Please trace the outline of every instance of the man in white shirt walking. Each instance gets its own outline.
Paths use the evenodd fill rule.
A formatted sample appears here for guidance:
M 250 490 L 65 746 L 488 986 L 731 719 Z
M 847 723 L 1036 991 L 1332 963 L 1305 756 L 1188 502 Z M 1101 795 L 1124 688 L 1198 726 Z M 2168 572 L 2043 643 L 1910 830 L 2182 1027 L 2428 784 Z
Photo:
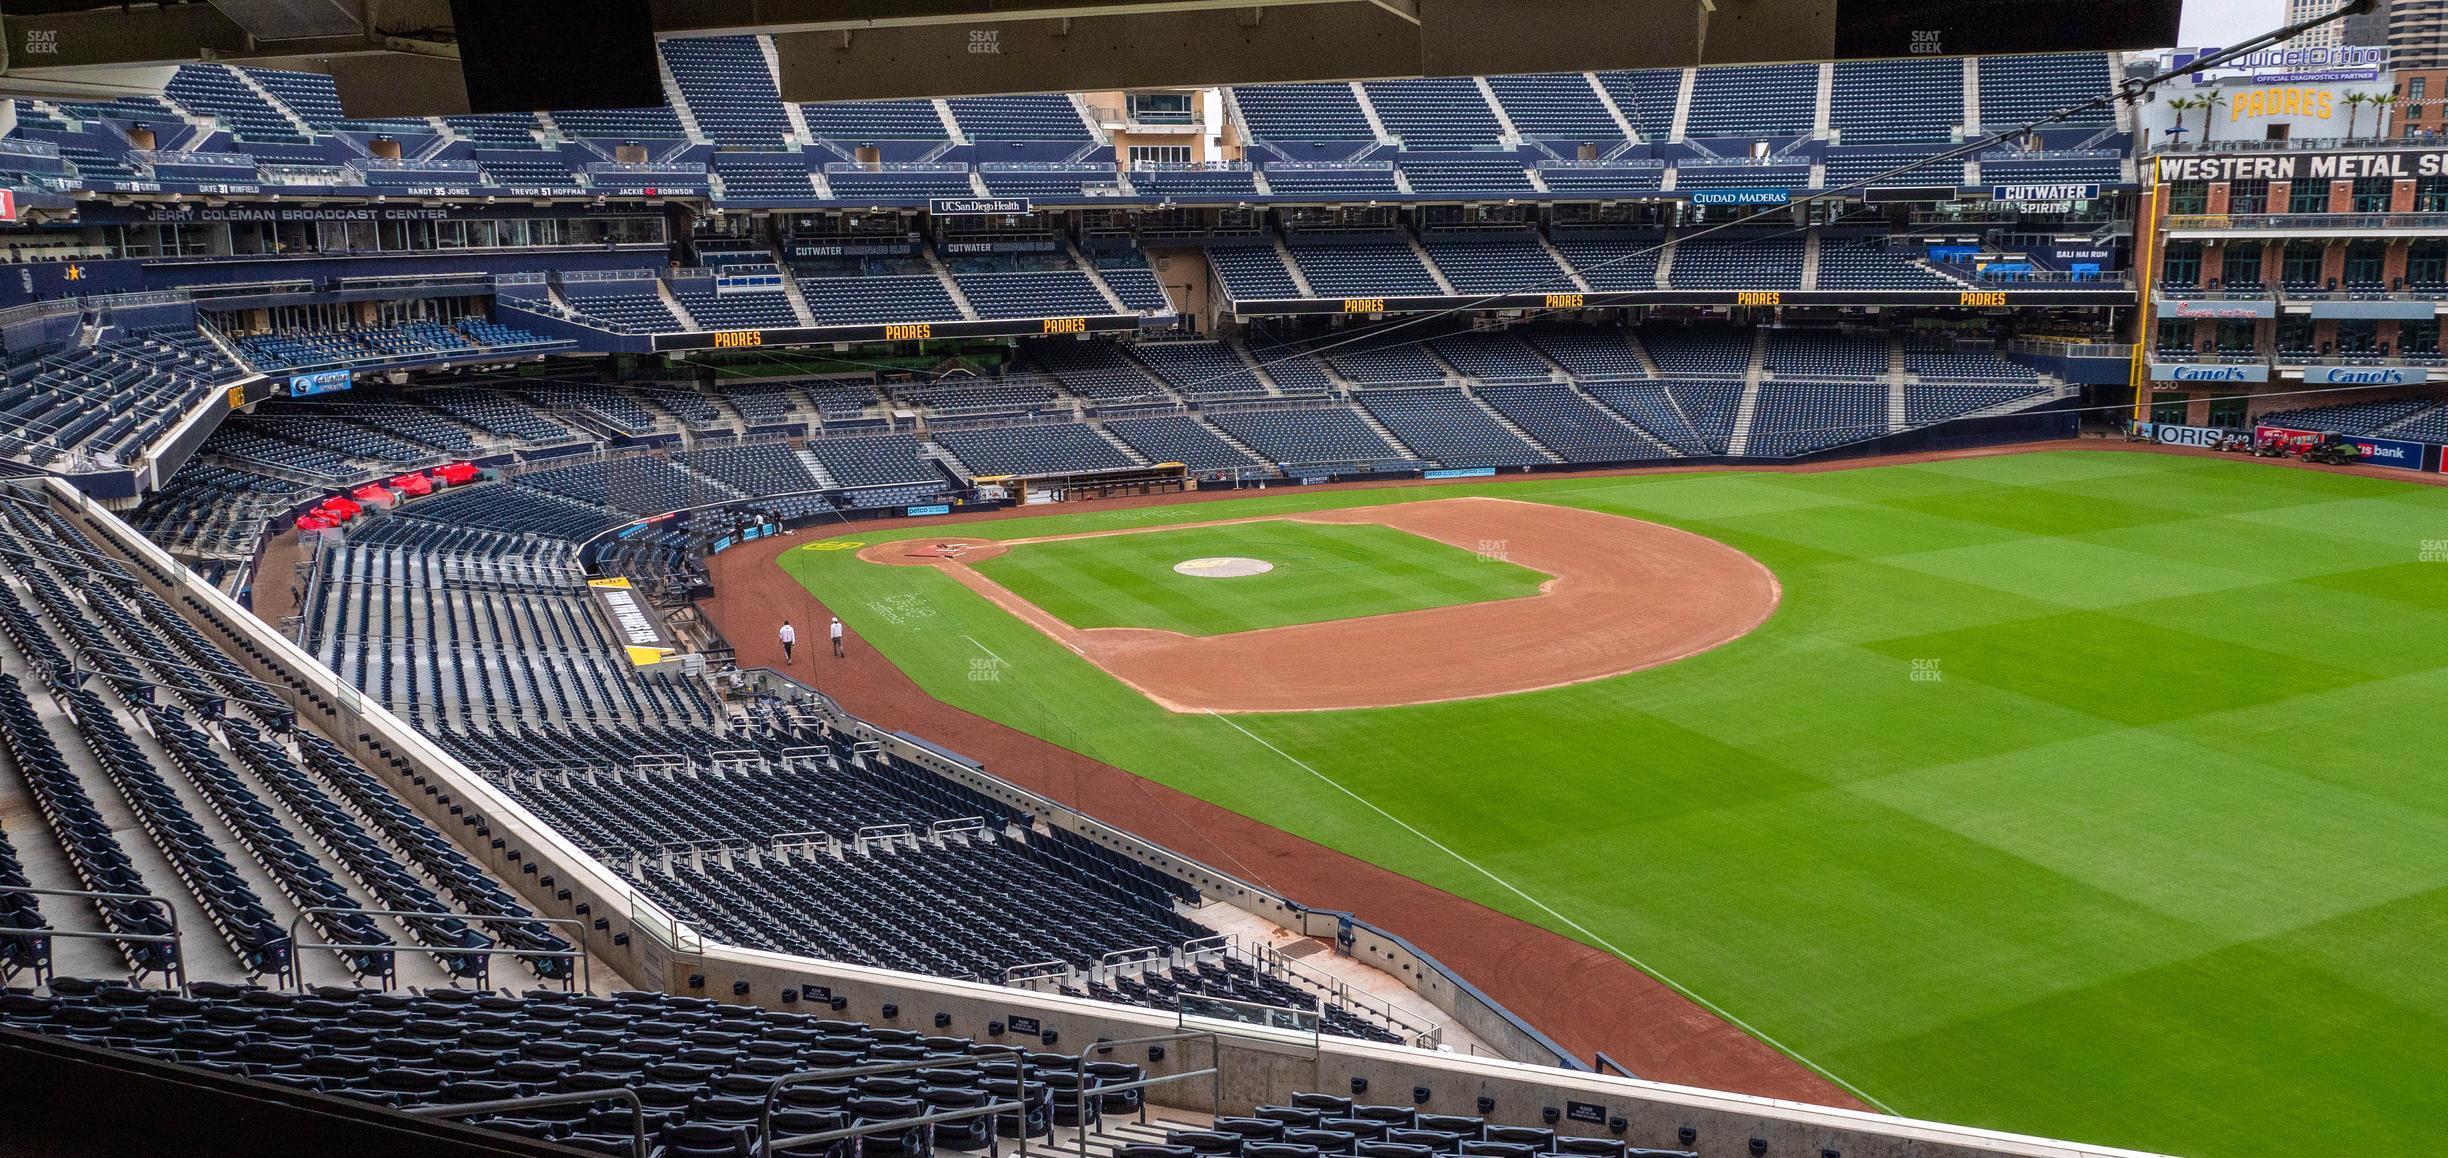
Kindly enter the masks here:
M 830 637 L 833 654 L 838 658 L 845 657 L 844 634 L 844 627 L 838 617 L 834 617 L 830 624 Z
M 779 638 L 785 657 L 786 667 L 794 664 L 793 652 L 796 636 L 795 630 L 790 621 L 786 620 L 782 623 L 779 632 Z

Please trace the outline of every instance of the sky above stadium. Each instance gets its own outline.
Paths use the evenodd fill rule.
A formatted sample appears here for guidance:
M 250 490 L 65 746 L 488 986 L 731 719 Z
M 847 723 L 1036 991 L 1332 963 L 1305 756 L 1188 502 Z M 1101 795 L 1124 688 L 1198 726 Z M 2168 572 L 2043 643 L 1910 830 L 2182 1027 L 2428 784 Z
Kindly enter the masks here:
M 2284 22 L 2285 0 L 2185 0 L 2181 16 L 2180 46 L 2225 46 L 2279 26 Z

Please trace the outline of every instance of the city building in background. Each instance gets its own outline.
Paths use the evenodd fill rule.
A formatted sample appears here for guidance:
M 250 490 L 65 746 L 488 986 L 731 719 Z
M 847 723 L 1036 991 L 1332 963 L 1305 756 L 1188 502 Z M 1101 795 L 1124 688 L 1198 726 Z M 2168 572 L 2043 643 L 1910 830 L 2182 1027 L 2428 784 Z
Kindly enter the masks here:
M 2389 44 L 2388 29 L 2391 0 L 2378 0 L 2369 12 L 2347 17 L 2339 23 L 2341 45 L 2351 47 L 2385 47 Z
M 2300 49 L 2341 47 L 2347 43 L 2342 22 L 2334 22 L 2302 34 L 2289 41 L 2287 47 Z M 2286 22 L 2290 25 L 2302 23 L 2326 14 L 2337 6 L 2338 0 L 2288 0 Z
M 2448 0 L 2390 0 L 2388 16 L 2388 43 L 2392 64 L 2399 69 L 2427 69 L 2448 67 Z

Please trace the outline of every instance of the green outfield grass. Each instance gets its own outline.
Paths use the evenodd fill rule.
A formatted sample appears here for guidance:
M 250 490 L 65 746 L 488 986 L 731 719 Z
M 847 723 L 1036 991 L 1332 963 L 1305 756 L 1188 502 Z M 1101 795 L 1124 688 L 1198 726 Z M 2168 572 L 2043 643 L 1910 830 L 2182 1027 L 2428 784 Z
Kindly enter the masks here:
M 1168 714 L 941 574 L 861 563 L 848 553 L 792 551 L 783 564 L 935 696 L 1634 959 L 1899 1112 L 2101 1143 L 2203 1155 L 2431 1153 L 2448 1128 L 2448 766 L 2439 719 L 2448 697 L 2448 562 L 2423 561 L 2448 534 L 2448 490 L 2240 461 L 2105 451 L 2055 452 L 1810 474 L 1661 474 L 1271 497 L 996 523 L 994 534 L 1017 537 L 1490 492 L 1668 522 L 1745 549 L 1777 572 L 1785 602 L 1758 632 L 1690 660 L 1614 679 L 1513 697 L 1401 709 L 1225 718 Z M 1347 789 L 1452 849 L 1448 854 L 1354 800 Z M 983 648 L 1007 664 L 992 682 L 969 678 Z
M 1005 554 L 977 563 L 975 569 L 1073 626 L 1154 628 L 1190 635 L 1214 635 L 1536 595 L 1547 575 L 1382 525 L 1342 526 L 1271 520 L 1262 522 L 1013 545 Z M 1200 578 L 1173 571 L 1175 564 L 1198 557 L 1252 557 L 1274 564 L 1272 572 L 1236 578 Z

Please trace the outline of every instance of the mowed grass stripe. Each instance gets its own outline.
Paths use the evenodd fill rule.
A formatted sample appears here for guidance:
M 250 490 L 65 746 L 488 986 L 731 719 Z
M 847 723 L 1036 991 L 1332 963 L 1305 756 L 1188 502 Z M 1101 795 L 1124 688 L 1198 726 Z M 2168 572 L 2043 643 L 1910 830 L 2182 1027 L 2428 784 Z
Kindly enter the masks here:
M 1231 525 L 1014 544 L 1007 553 L 976 563 L 979 572 L 1076 628 L 1148 628 L 1205 636 L 1533 596 L 1549 576 L 1392 528 L 1372 525 L 1330 525 L 1271 520 Z M 1207 557 L 1252 557 L 1274 565 L 1267 573 L 1233 578 L 1199 577 L 1176 572 L 1176 563 Z
M 1486 493 L 1651 518 L 1737 544 L 1777 572 L 1786 602 L 1759 632 L 1683 663 L 1551 692 L 1406 709 L 1235 718 L 1239 724 L 1905 1113 L 2186 1155 L 2429 1153 L 2448 1118 L 2448 988 L 2430 950 L 2448 921 L 2438 706 L 2448 695 L 2448 564 L 2421 562 L 2424 540 L 2448 539 L 2448 492 L 2251 462 L 2103 450 L 2001 456 L 1821 473 L 1549 477 L 1499 485 L 1299 495 L 996 524 L 1014 537 Z M 939 575 L 796 551 L 785 563 L 935 696 L 1553 928 L 1556 921 L 1214 720 L 1165 712 Z M 999 683 L 966 680 L 968 646 L 936 627 L 884 622 L 865 602 L 916 592 L 1012 661 Z

